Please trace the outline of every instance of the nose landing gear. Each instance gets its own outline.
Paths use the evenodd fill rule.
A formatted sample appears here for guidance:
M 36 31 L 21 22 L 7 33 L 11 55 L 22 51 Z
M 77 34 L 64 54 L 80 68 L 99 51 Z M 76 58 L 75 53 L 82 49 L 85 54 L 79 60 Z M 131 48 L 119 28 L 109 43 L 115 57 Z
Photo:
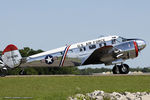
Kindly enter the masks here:
M 120 65 L 115 65 L 112 70 L 113 72 L 113 74 L 128 74 L 129 72 L 129 66 L 126 64 L 122 64 Z

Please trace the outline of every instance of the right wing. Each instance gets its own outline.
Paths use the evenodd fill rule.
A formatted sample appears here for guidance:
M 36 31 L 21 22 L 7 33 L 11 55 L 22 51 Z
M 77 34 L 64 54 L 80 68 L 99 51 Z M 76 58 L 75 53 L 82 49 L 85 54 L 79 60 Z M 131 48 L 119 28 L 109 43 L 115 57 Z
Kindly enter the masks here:
M 82 65 L 95 64 L 101 64 L 105 62 L 100 59 L 104 58 L 104 56 L 107 56 L 110 50 L 111 51 L 113 48 L 113 46 L 104 46 L 104 47 L 96 49 L 86 60 L 85 63 L 84 61 Z

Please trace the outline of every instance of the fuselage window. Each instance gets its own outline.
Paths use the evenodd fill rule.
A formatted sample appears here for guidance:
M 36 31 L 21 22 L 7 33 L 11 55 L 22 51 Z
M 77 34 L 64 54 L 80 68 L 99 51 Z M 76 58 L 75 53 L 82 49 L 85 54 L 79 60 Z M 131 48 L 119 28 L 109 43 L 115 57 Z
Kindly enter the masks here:
M 82 52 L 82 48 L 80 48 L 80 52 Z
M 93 45 L 89 46 L 89 49 L 95 49 L 96 47 L 96 45 Z
M 80 52 L 85 51 L 86 51 L 86 48 L 84 47 L 82 48 L 80 48 Z
M 104 42 L 104 46 L 106 46 L 106 42 Z
M 63 55 L 63 52 L 60 52 L 61 55 Z
M 69 52 L 73 52 L 73 50 L 69 50 Z
M 99 47 L 102 47 L 102 44 L 99 44 Z
M 84 48 L 83 48 L 85 52 L 86 50 L 85 46 Z

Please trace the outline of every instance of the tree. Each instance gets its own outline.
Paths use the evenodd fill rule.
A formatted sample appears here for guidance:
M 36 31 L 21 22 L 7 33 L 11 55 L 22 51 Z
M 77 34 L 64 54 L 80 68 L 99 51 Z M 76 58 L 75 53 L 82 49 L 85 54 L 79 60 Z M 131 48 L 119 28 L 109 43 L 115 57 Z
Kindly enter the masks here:
M 36 54 L 43 52 L 43 50 L 39 49 L 38 50 L 34 50 L 28 47 L 24 47 L 24 48 L 19 50 L 22 56 L 22 57 L 26 57 Z

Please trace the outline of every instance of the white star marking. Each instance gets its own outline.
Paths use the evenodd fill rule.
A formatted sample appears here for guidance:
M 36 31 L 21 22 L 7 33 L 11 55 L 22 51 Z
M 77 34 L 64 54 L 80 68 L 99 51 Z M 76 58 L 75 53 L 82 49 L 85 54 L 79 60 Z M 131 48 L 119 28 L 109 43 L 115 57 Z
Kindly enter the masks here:
M 49 55 L 47 59 L 46 59 L 48 63 L 52 63 L 52 58 L 50 58 Z

